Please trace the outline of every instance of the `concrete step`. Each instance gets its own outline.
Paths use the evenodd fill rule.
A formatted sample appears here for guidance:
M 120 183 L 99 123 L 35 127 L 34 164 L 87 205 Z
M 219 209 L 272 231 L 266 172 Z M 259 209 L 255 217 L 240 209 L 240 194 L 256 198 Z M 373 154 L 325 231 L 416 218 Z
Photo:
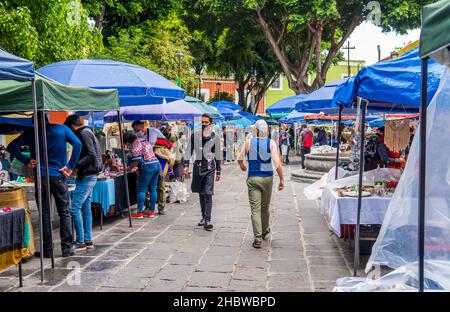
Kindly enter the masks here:
M 291 180 L 296 181 L 304 183 L 313 183 L 321 179 L 324 173 L 307 170 L 305 170 L 299 169 L 301 170 L 293 171 L 291 174 Z

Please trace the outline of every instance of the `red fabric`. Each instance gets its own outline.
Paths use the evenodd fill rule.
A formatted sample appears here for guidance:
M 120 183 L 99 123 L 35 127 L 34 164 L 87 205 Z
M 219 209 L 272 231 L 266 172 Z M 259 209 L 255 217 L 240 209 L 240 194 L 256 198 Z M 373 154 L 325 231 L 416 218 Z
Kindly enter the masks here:
M 160 138 L 159 137 L 155 143 L 155 146 L 164 146 L 170 149 L 173 147 L 173 143 L 166 139 Z

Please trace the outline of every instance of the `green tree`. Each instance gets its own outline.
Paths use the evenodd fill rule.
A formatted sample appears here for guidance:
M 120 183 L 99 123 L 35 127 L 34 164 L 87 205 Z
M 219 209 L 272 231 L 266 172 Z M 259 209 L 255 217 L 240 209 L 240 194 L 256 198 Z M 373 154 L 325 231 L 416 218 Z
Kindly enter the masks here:
M 138 26 L 132 26 L 126 29 L 122 29 L 117 36 L 110 36 L 107 40 L 106 48 L 101 52 L 95 55 L 96 58 L 104 58 L 136 64 L 148 68 L 173 81 L 176 81 L 178 76 L 178 62 L 174 55 L 179 52 L 185 55 L 181 60 L 181 87 L 185 89 L 187 93 L 192 93 L 196 88 L 198 84 L 198 80 L 195 74 L 192 70 L 193 57 L 190 53 L 188 45 L 190 38 L 189 32 L 182 22 L 176 15 L 172 15 L 168 19 L 160 21 L 147 21 Z
M 190 45 L 197 67 L 196 72 L 199 76 L 206 67 L 208 73 L 226 77 L 233 77 L 237 83 L 238 101 L 245 111 L 249 110 L 249 95 L 253 94 L 256 104 L 261 100 L 270 84 L 280 70 L 278 63 L 274 55 L 270 50 L 252 17 L 245 13 L 237 12 L 212 14 L 204 9 L 201 1 L 192 1 L 186 0 L 184 4 L 184 20 L 191 32 L 199 34 L 199 40 L 191 41 Z
M 0 45 L 10 52 L 31 60 L 35 62 L 36 67 L 57 61 L 71 59 L 84 58 L 100 49 L 102 45 L 100 33 L 90 27 L 87 12 L 78 0 L 59 0 L 37 1 L 15 0 L 6 1 L 0 0 Z
M 250 15 L 258 25 L 268 45 L 275 55 L 289 82 L 289 87 L 297 93 L 310 92 L 322 86 L 325 82 L 327 72 L 345 42 L 357 26 L 369 16 L 380 22 L 380 26 L 386 31 L 390 30 L 404 32 L 420 25 L 420 2 L 428 3 L 433 1 L 413 0 L 380 0 L 380 17 L 373 13 L 373 9 L 366 6 L 369 1 L 357 0 L 207 0 L 200 0 L 204 12 L 217 15 L 237 12 Z M 307 74 L 312 71 L 316 72 L 315 79 L 310 85 L 307 81 Z

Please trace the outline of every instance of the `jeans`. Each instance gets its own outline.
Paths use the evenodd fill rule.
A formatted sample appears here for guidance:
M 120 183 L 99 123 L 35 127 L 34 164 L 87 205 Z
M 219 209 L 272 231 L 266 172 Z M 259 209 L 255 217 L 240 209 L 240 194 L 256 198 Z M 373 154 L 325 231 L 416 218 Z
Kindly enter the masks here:
M 311 152 L 311 148 L 303 147 L 301 147 L 301 163 L 302 169 L 305 169 L 305 163 L 304 165 L 305 159 L 305 155 L 310 153 Z
M 95 185 L 97 181 L 97 175 L 93 176 L 88 176 L 76 181 L 76 188 L 73 195 L 72 202 L 71 213 L 72 219 L 74 223 L 76 234 L 76 241 L 80 243 L 84 243 L 84 241 L 92 241 L 92 215 L 91 208 L 92 192 Z
M 150 194 L 150 204 L 149 211 L 154 211 L 158 195 L 157 190 L 158 182 L 158 178 L 160 173 L 161 167 L 159 162 L 153 162 L 155 163 L 145 164 L 139 169 L 139 172 L 137 186 L 137 208 L 139 213 L 144 212 L 144 207 L 147 190 Z
M 251 209 L 251 217 L 253 229 L 254 238 L 261 240 L 262 238 L 262 234 L 267 232 L 269 228 L 270 214 L 269 210 L 271 198 L 273 182 L 273 176 L 265 177 L 252 176 L 247 178 L 248 193 L 249 201 Z
M 50 186 L 48 186 L 46 177 L 42 176 L 42 206 L 43 228 L 43 236 L 44 254 L 50 253 L 51 249 L 51 239 L 52 225 L 50 213 L 51 209 L 50 210 L 51 199 L 49 199 L 47 205 L 47 189 L 50 188 L 50 194 L 53 195 L 60 220 L 60 229 L 61 247 L 63 252 L 70 250 L 73 242 L 71 228 L 71 224 L 70 207 L 68 187 L 66 178 L 62 177 L 49 177 Z
M 212 195 L 204 194 L 200 194 L 199 196 L 202 215 L 202 219 L 205 221 L 209 222 L 211 221 L 212 205 Z

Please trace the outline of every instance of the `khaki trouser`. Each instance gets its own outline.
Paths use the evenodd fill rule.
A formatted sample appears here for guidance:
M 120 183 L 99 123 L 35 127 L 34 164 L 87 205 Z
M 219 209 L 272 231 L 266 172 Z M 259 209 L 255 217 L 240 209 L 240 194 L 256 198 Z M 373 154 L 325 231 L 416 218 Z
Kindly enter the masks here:
M 269 228 L 269 224 L 270 216 L 269 208 L 271 199 L 273 180 L 273 176 L 267 177 L 263 177 L 253 176 L 247 178 L 248 193 L 249 201 L 251 209 L 251 216 L 253 228 L 254 238 L 261 240 L 262 238 L 262 234 L 267 232 Z
M 165 177 L 161 177 L 161 175 L 158 179 L 158 189 L 157 187 L 158 193 L 158 199 L 157 201 L 158 205 L 158 209 L 162 209 L 165 208 L 166 202 L 166 190 Z

